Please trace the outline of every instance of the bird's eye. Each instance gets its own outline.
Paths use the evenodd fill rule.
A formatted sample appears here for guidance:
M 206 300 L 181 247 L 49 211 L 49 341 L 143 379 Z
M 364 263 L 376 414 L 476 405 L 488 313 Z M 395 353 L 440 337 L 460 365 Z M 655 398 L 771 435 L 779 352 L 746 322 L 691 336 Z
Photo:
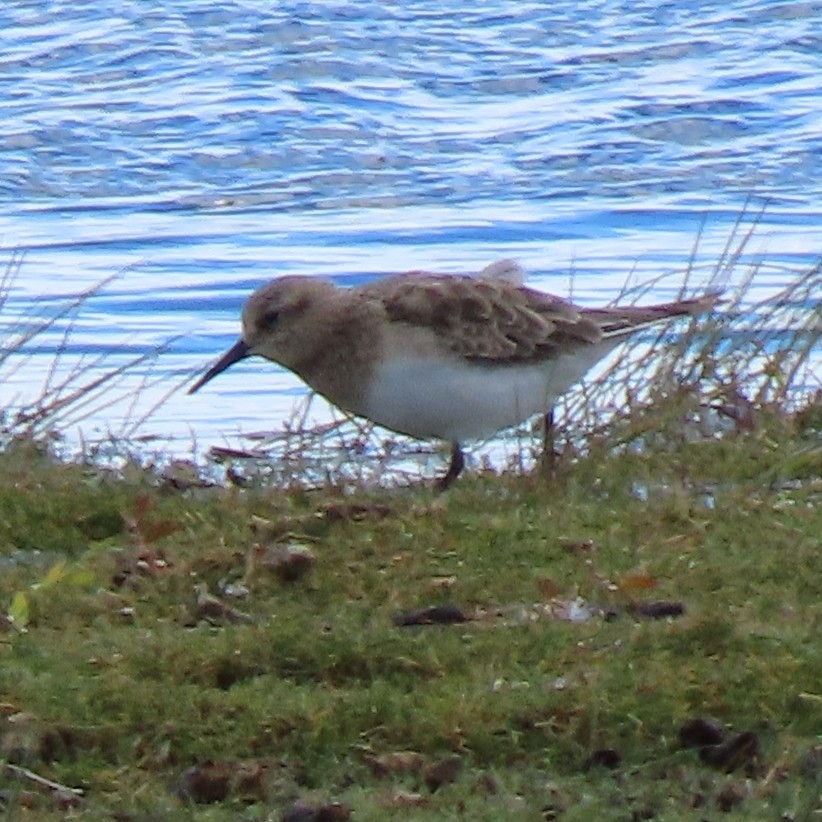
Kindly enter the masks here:
M 279 317 L 279 311 L 271 309 L 262 314 L 259 321 L 259 327 L 266 329 L 272 329 L 276 324 Z

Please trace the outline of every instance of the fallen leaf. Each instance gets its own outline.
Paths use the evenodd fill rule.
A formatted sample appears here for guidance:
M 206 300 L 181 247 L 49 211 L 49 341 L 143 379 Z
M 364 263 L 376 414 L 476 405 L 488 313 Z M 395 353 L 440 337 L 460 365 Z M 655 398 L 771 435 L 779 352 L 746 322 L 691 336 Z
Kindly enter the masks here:
M 223 801 L 231 797 L 245 800 L 260 801 L 265 799 L 267 794 L 265 780 L 267 765 L 258 761 L 228 760 L 217 761 L 207 760 L 186 770 L 182 775 L 177 787 L 177 794 L 186 801 L 201 804 L 208 804 Z
M 542 577 L 537 580 L 537 584 L 540 591 L 543 596 L 549 599 L 557 597 L 561 594 L 562 590 L 553 580 L 547 577 Z
M 33 587 L 42 589 L 46 589 L 59 583 L 65 575 L 66 571 L 66 560 L 61 560 L 50 567 L 44 578 Z
M 725 733 L 723 725 L 718 720 L 708 717 L 695 717 L 683 723 L 679 730 L 679 738 L 680 744 L 683 748 L 698 747 L 709 745 L 717 745 L 723 741 Z
M 149 544 L 155 542 L 180 530 L 182 526 L 181 522 L 168 520 L 140 524 L 140 530 L 143 541 Z
M 585 762 L 584 767 L 588 769 L 595 767 L 602 767 L 613 770 L 617 768 L 621 763 L 621 755 L 616 749 L 610 748 L 603 748 L 594 751 Z
M 220 762 L 207 761 L 187 769 L 182 775 L 177 790 L 178 795 L 184 800 L 200 804 L 206 804 L 222 801 L 228 797 L 231 783 L 231 774 L 230 765 Z
M 722 743 L 702 747 L 700 751 L 700 757 L 704 763 L 728 773 L 743 769 L 751 770 L 757 761 L 759 753 L 759 740 L 757 734 L 753 732 L 745 732 L 736 734 Z
M 394 624 L 399 627 L 406 627 L 439 624 L 455 624 L 467 622 L 471 619 L 457 604 L 443 604 L 430 606 L 412 612 L 400 613 L 394 617 Z
M 619 591 L 626 591 L 645 590 L 655 588 L 658 584 L 656 578 L 644 573 L 635 573 L 622 578 L 617 584 Z
M 307 574 L 315 564 L 315 555 L 309 547 L 300 543 L 292 543 L 285 545 L 273 546 L 262 550 L 262 554 L 256 562 L 258 566 L 274 573 L 281 582 L 295 582 Z
M 30 616 L 30 612 L 28 599 L 25 593 L 19 591 L 15 593 L 8 611 L 8 617 L 12 627 L 24 633 L 29 622 Z
M 733 782 L 728 782 L 721 790 L 717 796 L 716 801 L 717 806 L 721 812 L 726 813 L 730 812 L 738 805 L 742 803 L 748 794 L 748 789 L 743 785 Z

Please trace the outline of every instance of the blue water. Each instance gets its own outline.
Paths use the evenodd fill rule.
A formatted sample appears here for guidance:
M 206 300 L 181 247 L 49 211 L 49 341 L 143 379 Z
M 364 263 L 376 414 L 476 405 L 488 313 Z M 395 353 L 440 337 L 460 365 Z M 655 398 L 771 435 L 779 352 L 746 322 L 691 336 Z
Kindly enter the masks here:
M 59 331 L 39 336 L 25 363 L 0 365 L 0 405 L 37 394 L 50 376 L 56 350 L 68 369 L 84 354 L 92 372 L 174 338 L 167 352 L 122 384 L 129 390 L 147 374 L 152 383 L 134 403 L 113 400 L 81 421 L 87 438 L 115 431 L 173 392 L 142 430 L 159 434 L 177 449 L 223 441 L 236 432 L 276 427 L 303 391 L 295 378 L 263 363 L 243 363 L 192 398 L 172 390 L 186 374 L 202 367 L 235 339 L 242 300 L 256 285 L 283 273 L 311 273 L 351 283 L 379 273 L 415 269 L 470 272 L 500 257 L 516 257 L 529 271 L 531 284 L 593 303 L 610 300 L 629 276 L 637 280 L 684 269 L 701 226 L 695 269 L 706 276 L 746 203 L 753 212 L 767 206 L 749 250 L 767 258 L 753 293 L 766 293 L 822 254 L 822 2 L 721 2 L 493 2 L 444 6 L 439 2 L 221 2 L 198 0 L 91 3 L 5 1 L 0 9 L 0 237 L 6 261 L 18 247 L 27 253 L 2 313 L 3 324 L 49 312 L 60 300 L 122 272 L 75 316 L 67 344 Z M 651 293 L 663 299 L 676 289 L 676 281 Z

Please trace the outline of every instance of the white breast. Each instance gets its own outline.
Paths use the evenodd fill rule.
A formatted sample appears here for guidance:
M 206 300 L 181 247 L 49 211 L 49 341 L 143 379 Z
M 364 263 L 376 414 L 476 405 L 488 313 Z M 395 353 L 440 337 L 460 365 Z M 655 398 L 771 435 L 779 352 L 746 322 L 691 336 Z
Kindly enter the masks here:
M 419 438 L 436 437 L 454 442 L 487 437 L 502 429 L 516 425 L 539 413 L 550 411 L 555 399 L 580 379 L 592 364 L 614 347 L 613 343 L 603 343 L 536 364 L 491 366 L 456 360 L 401 358 L 385 362 L 377 369 L 360 413 L 387 428 Z

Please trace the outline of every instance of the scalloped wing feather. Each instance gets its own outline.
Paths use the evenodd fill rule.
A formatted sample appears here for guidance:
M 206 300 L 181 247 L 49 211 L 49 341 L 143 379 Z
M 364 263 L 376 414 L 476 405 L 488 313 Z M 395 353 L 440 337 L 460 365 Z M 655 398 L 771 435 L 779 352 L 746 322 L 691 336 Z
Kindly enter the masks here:
M 599 342 L 603 337 L 600 324 L 563 299 L 522 287 L 503 279 L 482 279 L 456 275 L 446 276 L 412 272 L 372 283 L 359 288 L 361 295 L 380 301 L 389 321 L 431 328 L 448 348 L 466 359 L 514 363 L 527 363 L 550 357 L 560 351 L 567 351 Z

